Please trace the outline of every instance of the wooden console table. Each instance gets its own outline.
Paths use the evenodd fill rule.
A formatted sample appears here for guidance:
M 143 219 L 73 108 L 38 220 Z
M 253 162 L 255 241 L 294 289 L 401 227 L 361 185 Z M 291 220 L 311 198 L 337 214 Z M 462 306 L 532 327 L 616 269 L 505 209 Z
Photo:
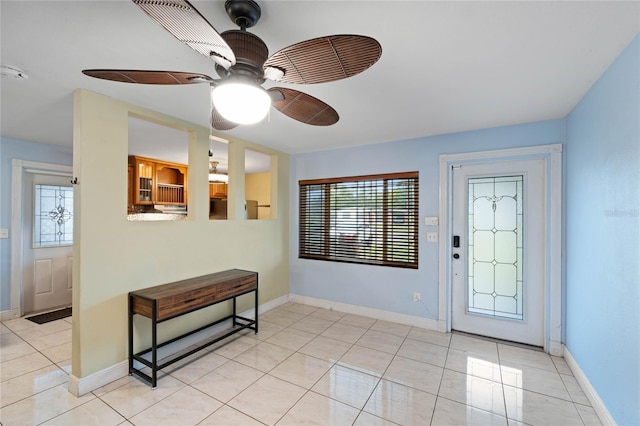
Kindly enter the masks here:
M 129 375 L 135 374 L 149 383 L 154 389 L 157 385 L 157 371 L 162 369 L 200 350 L 247 328 L 258 332 L 258 273 L 233 269 L 225 271 L 130 292 L 128 299 L 128 335 Z M 179 336 L 161 344 L 157 344 L 157 325 L 162 322 L 233 298 L 233 313 L 199 328 Z M 186 350 L 168 356 L 159 361 L 157 349 L 232 318 L 232 327 L 228 329 Z M 133 318 L 135 313 L 151 319 L 151 347 L 138 353 L 133 354 Z M 255 294 L 255 319 L 244 318 L 236 314 L 236 297 L 253 291 Z M 134 366 L 135 360 L 152 369 L 151 377 Z

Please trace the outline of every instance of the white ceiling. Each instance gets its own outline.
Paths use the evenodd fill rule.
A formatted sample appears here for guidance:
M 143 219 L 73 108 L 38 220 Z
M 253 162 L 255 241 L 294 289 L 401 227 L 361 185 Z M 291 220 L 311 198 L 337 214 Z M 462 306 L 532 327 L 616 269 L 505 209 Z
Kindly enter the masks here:
M 345 80 L 308 86 L 288 85 L 325 101 L 338 111 L 341 121 L 327 128 L 301 124 L 273 110 L 268 120 L 253 126 L 241 126 L 228 133 L 288 153 L 294 153 L 367 144 L 565 117 L 640 29 L 640 1 L 534 2 L 379 1 L 261 1 L 261 21 L 250 30 L 266 41 L 271 53 L 299 41 L 330 34 L 362 34 L 376 38 L 384 48 L 380 61 L 363 73 Z M 217 78 L 211 61 L 180 43 L 128 0 L 96 1 L 0 1 L 1 27 L 0 63 L 24 68 L 30 78 L 23 81 L 1 78 L 1 137 L 72 146 L 72 91 L 77 88 L 85 88 L 206 126 L 209 119 L 209 91 L 206 85 L 174 86 L 135 85 L 92 79 L 80 73 L 86 68 L 119 68 L 200 72 Z M 219 32 L 235 28 L 224 12 L 224 1 L 194 1 L 195 6 Z

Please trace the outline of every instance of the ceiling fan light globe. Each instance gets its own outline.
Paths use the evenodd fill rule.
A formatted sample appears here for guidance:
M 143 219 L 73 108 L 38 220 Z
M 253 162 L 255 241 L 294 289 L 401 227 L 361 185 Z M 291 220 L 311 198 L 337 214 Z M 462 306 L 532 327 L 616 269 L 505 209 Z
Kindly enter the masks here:
M 259 122 L 265 118 L 271 105 L 271 99 L 267 92 L 262 88 L 258 86 L 244 83 L 233 82 L 218 85 L 212 92 L 213 103 L 217 111 L 226 119 L 235 123 L 242 124 L 254 124 Z

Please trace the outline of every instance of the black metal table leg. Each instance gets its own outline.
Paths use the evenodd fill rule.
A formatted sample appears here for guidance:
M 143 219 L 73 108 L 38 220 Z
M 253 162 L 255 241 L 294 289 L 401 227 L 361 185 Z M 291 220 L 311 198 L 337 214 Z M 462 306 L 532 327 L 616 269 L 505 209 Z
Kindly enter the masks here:
M 128 374 L 132 376 L 133 370 L 133 322 L 132 301 L 132 297 L 130 294 L 128 297 L 128 363 L 129 361 L 128 370 Z
M 233 316 L 232 323 L 233 321 L 233 326 L 234 328 L 237 324 L 236 319 L 236 298 L 234 295 L 233 300 Z
M 154 300 L 152 307 L 152 369 L 152 387 L 154 390 L 157 386 L 157 331 L 157 301 Z
M 256 284 L 255 295 L 254 309 L 255 311 L 255 322 L 254 327 L 255 325 L 255 334 L 259 333 L 258 332 L 258 287 Z

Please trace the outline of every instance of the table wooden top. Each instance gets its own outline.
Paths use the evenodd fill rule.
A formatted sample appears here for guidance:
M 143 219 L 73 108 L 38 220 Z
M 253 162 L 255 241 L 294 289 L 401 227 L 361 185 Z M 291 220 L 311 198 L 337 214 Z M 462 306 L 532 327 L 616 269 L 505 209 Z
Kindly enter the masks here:
M 151 300 L 158 299 L 169 298 L 179 294 L 192 292 L 196 292 L 201 289 L 213 286 L 217 284 L 223 284 L 253 277 L 257 277 L 257 272 L 248 271 L 237 269 L 232 269 L 215 273 L 174 282 L 155 286 L 133 291 L 129 293 L 132 296 Z

